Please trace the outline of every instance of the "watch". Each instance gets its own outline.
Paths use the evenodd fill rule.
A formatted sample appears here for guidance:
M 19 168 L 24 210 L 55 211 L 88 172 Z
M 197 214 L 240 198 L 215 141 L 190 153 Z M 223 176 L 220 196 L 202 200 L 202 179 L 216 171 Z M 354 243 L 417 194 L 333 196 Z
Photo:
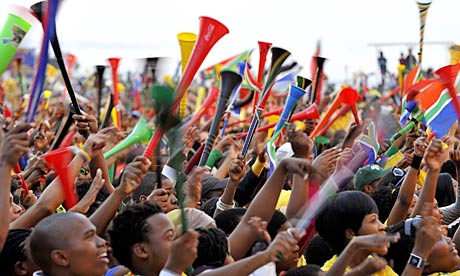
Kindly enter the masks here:
M 419 256 L 415 255 L 416 254 L 411 253 L 408 262 L 408 264 L 418 269 L 423 269 L 425 264 L 425 260 Z

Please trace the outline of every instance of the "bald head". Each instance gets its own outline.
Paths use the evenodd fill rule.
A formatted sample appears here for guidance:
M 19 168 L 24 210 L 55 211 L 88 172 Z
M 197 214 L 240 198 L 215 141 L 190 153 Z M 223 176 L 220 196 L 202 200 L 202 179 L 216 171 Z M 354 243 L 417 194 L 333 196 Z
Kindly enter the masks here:
M 56 249 L 65 249 L 69 246 L 71 237 L 74 235 L 74 230 L 78 228 L 77 226 L 88 219 L 84 216 L 78 213 L 68 212 L 70 213 L 55 214 L 44 219 L 37 224 L 30 236 L 30 249 L 32 258 L 35 263 L 45 270 L 51 266 L 51 252 Z

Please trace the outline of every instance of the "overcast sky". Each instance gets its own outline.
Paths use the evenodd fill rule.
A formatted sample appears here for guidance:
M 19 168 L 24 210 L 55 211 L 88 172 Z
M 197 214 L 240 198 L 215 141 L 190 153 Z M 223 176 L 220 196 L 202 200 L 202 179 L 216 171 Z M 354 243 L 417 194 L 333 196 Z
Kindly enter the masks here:
M 418 53 L 419 25 L 419 12 L 415 0 L 387 0 L 383 1 L 367 0 L 320 0 L 314 1 L 236 0 L 228 1 L 206 0 L 170 0 L 166 1 L 138 0 L 123 1 L 117 0 L 64 0 L 58 12 L 57 25 L 58 35 L 64 52 L 76 54 L 84 68 L 103 63 L 106 58 L 112 56 L 123 56 L 122 66 L 129 67 L 134 57 L 167 56 L 180 60 L 180 52 L 176 35 L 182 31 L 198 32 L 198 16 L 205 15 L 221 21 L 231 32 L 217 43 L 205 60 L 204 66 L 209 65 L 250 48 L 256 48 L 258 40 L 270 42 L 274 45 L 291 51 L 293 58 L 304 67 L 303 74 L 309 76 L 310 58 L 313 53 L 318 39 L 322 40 L 322 55 L 328 59 L 324 69 L 333 80 L 340 81 L 351 77 L 352 72 L 360 71 L 371 72 L 377 71 L 377 50 L 383 50 L 388 61 L 388 69 L 395 72 L 400 51 L 407 52 L 407 44 L 376 48 L 368 45 L 372 43 L 413 43 L 414 53 Z M 425 42 L 460 42 L 459 0 L 434 0 L 428 12 L 425 35 Z M 448 44 L 440 45 L 425 45 L 423 66 L 437 68 L 447 64 L 449 60 Z M 33 47 L 39 45 L 40 27 L 35 27 L 25 42 L 25 46 Z M 37 1 L 23 0 L 3 0 L 3 4 L 12 3 L 27 6 Z M 6 9 L 0 9 L 1 14 Z

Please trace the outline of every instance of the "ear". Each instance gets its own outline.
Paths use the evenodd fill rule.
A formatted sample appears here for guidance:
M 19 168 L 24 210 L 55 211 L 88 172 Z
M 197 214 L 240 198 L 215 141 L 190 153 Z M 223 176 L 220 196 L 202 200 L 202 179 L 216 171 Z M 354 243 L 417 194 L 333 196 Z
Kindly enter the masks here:
M 62 267 L 68 266 L 70 265 L 68 257 L 66 251 L 62 250 L 53 250 L 50 255 L 51 255 L 51 260 L 56 264 L 59 266 L 64 266 Z
M 352 232 L 354 231 L 348 228 L 347 230 L 346 228 L 345 234 L 345 238 L 346 236 L 347 240 L 351 240 L 354 236 L 356 236 L 354 232 Z
M 147 259 L 149 256 L 149 254 L 145 244 L 143 243 L 135 243 L 132 250 L 135 256 L 141 259 Z
M 143 203 L 147 200 L 147 196 L 145 195 L 141 195 L 139 198 L 139 202 L 142 203 Z
M 366 185 L 363 190 L 363 193 L 364 191 L 367 195 L 368 194 L 372 192 L 372 186 L 370 185 Z
M 14 268 L 13 268 L 15 275 L 27 275 L 27 266 L 24 261 L 19 261 L 14 264 Z

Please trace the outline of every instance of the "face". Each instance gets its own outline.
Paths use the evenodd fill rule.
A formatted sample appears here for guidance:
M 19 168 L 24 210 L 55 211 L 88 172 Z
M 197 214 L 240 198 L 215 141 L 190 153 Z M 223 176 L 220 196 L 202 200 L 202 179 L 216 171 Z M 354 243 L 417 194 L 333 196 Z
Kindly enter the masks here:
M 433 206 L 433 216 L 437 218 L 442 226 L 442 210 L 438 208 L 438 203 L 435 198 Z
M 23 211 L 23 208 L 15 203 L 14 204 L 13 197 L 13 196 L 10 192 L 9 197 L 9 207 L 10 219 L 10 223 L 17 219 Z
M 148 231 L 147 235 L 148 241 L 145 242 L 149 254 L 150 260 L 151 269 L 158 270 L 163 268 L 166 263 L 169 253 L 172 241 L 174 240 L 175 234 L 174 226 L 171 221 L 166 215 L 162 213 L 158 213 L 148 218 L 146 221 Z
M 75 218 L 76 222 L 72 224 L 68 236 L 68 245 L 66 250 L 68 261 L 68 265 L 74 274 L 75 275 L 103 275 L 107 272 L 109 260 L 107 254 L 107 242 L 96 234 L 96 228 L 87 218 L 82 215 L 77 218 Z
M 381 232 L 385 232 L 384 227 L 384 226 L 378 218 L 378 214 L 376 213 L 372 213 L 366 215 L 363 220 L 360 228 L 358 231 L 358 236 L 364 235 L 375 234 Z
M 175 196 L 175 190 L 173 185 L 168 181 L 163 181 L 162 184 L 162 188 L 166 190 L 167 192 L 168 198 L 167 203 L 164 209 L 162 210 L 166 213 L 167 213 L 178 208 L 178 202 L 176 197 Z
M 434 249 L 429 256 L 427 260 L 427 264 L 426 269 L 435 272 L 452 272 L 460 263 L 460 258 L 454 244 L 449 237 L 443 236 L 435 245 Z

